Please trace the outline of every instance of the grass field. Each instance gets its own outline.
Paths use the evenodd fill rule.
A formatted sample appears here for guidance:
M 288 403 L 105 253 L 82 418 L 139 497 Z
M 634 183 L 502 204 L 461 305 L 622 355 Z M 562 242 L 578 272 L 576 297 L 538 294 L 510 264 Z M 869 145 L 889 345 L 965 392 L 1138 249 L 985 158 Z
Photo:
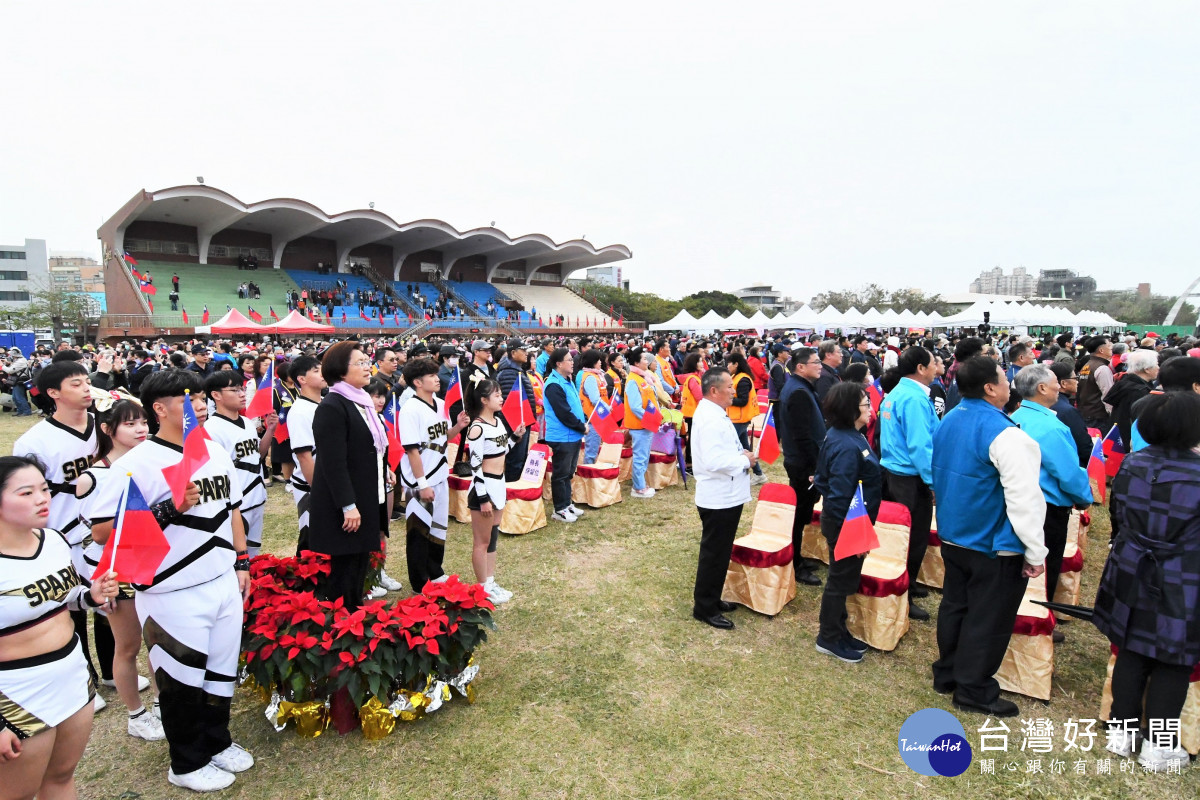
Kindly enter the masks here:
M 908 715 L 924 707 L 954 709 L 930 687 L 929 665 L 935 658 L 934 623 L 917 623 L 893 653 L 870 653 L 861 665 L 842 664 L 813 650 L 820 590 L 801 586 L 798 597 L 774 619 L 738 609 L 734 631 L 718 631 L 690 619 L 699 527 L 690 491 L 673 487 L 648 502 L 624 502 L 570 525 L 555 524 L 524 537 L 502 538 L 497 576 L 517 597 L 497 612 L 498 630 L 481 650 L 477 704 L 457 702 L 377 743 L 329 732 L 314 741 L 269 728 L 257 698 L 239 689 L 232 721 L 234 738 L 252 751 L 259 763 L 221 796 L 240 798 L 654 798 L 1104 798 L 1195 798 L 1200 792 L 1200 766 L 1180 776 L 1130 774 L 1097 775 L 1102 742 L 1087 755 L 1087 775 L 1072 775 L 1074 756 L 1065 753 L 1060 729 L 1067 719 L 1097 717 L 1108 644 L 1090 625 L 1072 623 L 1059 650 L 1051 704 L 1015 697 L 1025 718 L 1047 717 L 1056 724 L 1054 752 L 1041 757 L 1043 773 L 1028 773 L 1017 719 L 1007 756 L 997 760 L 997 775 L 980 774 L 978 715 L 960 714 L 977 761 L 959 778 L 927 778 L 907 770 L 897 751 L 897 732 Z M 112 691 L 104 690 L 111 707 L 96 717 L 95 730 L 77 776 L 82 798 L 177 798 L 191 795 L 166 784 L 167 745 L 131 739 L 124 731 L 125 712 Z M 270 491 L 265 540 L 268 549 L 285 554 L 293 549 L 297 526 L 289 495 L 276 485 Z M 1082 603 L 1093 595 L 1109 531 L 1103 510 L 1095 514 Z M 469 528 L 452 522 L 446 561 L 448 570 L 469 573 Z M 6 453 L 29 422 L 0 416 L 0 445 Z M 405 581 L 402 546 L 395 548 L 389 573 Z M 1065 759 L 1067 774 L 1051 774 L 1050 758 Z M 936 594 L 923 604 L 936 612 Z M 784 479 L 778 465 L 768 474 Z

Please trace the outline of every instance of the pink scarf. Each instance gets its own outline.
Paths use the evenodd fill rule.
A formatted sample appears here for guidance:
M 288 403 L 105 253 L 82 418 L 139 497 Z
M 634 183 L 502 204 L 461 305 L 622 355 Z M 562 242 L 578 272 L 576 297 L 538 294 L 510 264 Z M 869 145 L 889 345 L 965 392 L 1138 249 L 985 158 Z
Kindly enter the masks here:
M 381 453 L 386 451 L 386 432 L 375 408 L 373 399 L 364 389 L 351 386 L 345 380 L 335 383 L 330 389 L 330 393 L 339 395 L 364 409 L 367 423 L 373 438 L 376 450 Z

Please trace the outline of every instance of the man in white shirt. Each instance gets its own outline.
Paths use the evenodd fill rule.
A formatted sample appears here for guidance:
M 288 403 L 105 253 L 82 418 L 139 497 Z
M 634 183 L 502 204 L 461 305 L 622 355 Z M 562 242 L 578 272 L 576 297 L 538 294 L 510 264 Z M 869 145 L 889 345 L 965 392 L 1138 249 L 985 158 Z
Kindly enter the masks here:
M 735 624 L 721 613 L 732 611 L 735 606 L 720 599 L 736 533 L 744 504 L 751 499 L 749 473 L 758 459 L 753 453 L 744 449 L 726 410 L 732 405 L 735 395 L 731 374 L 726 369 L 717 367 L 704 372 L 701 387 L 703 395 L 692 419 L 691 438 L 694 477 L 696 482 L 695 502 L 703 526 L 694 595 L 693 617 L 719 629 L 732 629 Z

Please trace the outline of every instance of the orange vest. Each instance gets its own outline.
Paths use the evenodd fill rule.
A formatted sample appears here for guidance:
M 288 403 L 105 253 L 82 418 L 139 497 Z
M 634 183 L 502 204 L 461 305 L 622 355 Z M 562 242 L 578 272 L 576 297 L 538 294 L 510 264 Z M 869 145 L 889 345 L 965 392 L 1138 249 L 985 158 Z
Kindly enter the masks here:
M 669 393 L 673 393 L 678 384 L 673 372 L 669 359 L 658 356 L 655 357 L 659 365 L 664 382 L 669 389 Z
M 756 395 L 753 386 L 753 377 L 747 373 L 739 373 L 733 377 L 734 390 L 742 379 L 750 381 L 751 389 L 748 402 L 745 406 L 739 407 L 732 405 L 727 409 L 727 414 L 735 424 L 750 423 L 758 413 L 758 407 Z
M 583 384 L 590 379 L 596 382 L 598 392 L 602 400 L 607 404 L 609 399 L 607 388 L 607 383 L 603 378 L 602 373 L 584 371 L 580 381 L 579 393 L 581 402 L 584 412 L 586 418 L 590 419 L 595 406 L 590 400 L 586 392 L 584 391 Z
M 701 380 L 698 374 L 689 374 L 681 376 L 683 380 L 682 389 L 682 415 L 686 418 L 690 418 L 694 416 L 695 410 L 702 397 Z
M 544 380 L 541 376 L 537 375 L 535 371 L 530 371 L 528 374 L 535 397 L 535 408 L 537 413 L 543 413 Z
M 640 395 L 643 411 L 654 399 L 654 390 L 642 376 L 632 372 L 628 378 L 633 381 L 638 388 Z M 641 420 L 632 411 L 627 411 L 624 416 L 624 426 L 630 430 L 643 430 L 644 427 Z

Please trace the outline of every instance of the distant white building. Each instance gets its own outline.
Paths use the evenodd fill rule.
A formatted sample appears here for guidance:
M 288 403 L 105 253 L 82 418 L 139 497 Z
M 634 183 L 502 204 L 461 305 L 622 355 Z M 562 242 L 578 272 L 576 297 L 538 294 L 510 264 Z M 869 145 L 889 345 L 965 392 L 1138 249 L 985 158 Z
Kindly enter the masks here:
M 791 313 L 799 308 L 801 304 L 786 296 L 768 284 L 755 284 L 735 291 L 734 293 L 741 301 L 755 309 L 774 312 Z
M 49 283 L 49 252 L 45 240 L 26 240 L 23 245 L 8 245 L 0 244 L 0 309 L 14 309 L 27 305 L 31 298 L 30 292 Z
M 1010 275 L 1006 275 L 1001 267 L 997 266 L 990 270 L 985 270 L 969 285 L 969 292 L 975 294 L 989 294 L 1010 295 L 1025 298 L 1032 297 L 1036 293 L 1037 282 L 1036 278 L 1027 272 L 1024 267 L 1015 267 Z
M 602 266 L 585 269 L 582 280 L 595 282 L 629 291 L 629 281 L 623 278 L 623 270 L 620 264 L 611 264 Z M 569 279 L 573 282 L 581 279 L 576 277 Z

